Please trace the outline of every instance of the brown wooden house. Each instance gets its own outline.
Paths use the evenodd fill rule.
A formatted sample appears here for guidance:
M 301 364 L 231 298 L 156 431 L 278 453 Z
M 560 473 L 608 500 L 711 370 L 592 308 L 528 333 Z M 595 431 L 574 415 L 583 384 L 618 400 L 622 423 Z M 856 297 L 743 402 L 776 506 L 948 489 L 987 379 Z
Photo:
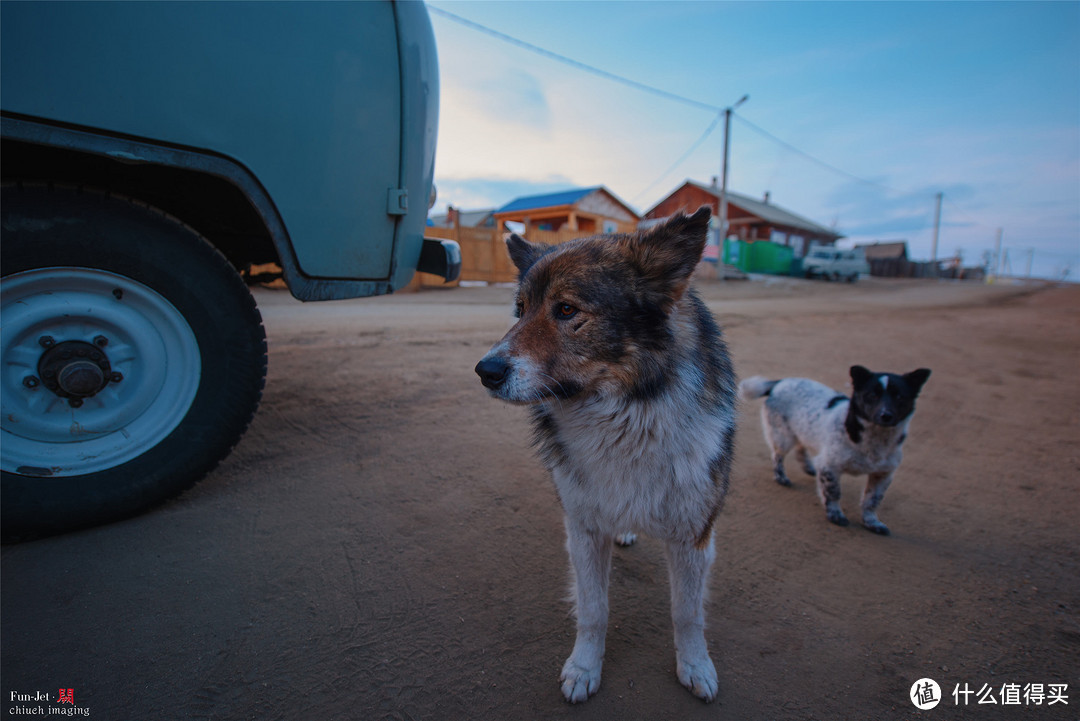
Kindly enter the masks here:
M 878 242 L 856 246 L 857 249 L 862 249 L 867 261 L 871 268 L 871 275 L 887 277 L 899 277 L 905 274 L 908 261 L 906 241 L 891 241 L 889 242 Z
M 521 223 L 526 226 L 526 238 L 531 228 L 543 231 L 573 231 L 579 234 L 611 232 L 634 232 L 640 219 L 638 214 L 603 186 L 581 188 L 553 193 L 518 198 L 493 212 L 498 227 L 503 228 L 508 221 Z
M 772 203 L 767 193 L 761 201 L 728 190 L 727 200 L 729 231 L 727 237 L 745 241 L 770 241 L 793 248 L 797 258 L 805 256 L 811 244 L 832 245 L 843 235 Z M 645 213 L 645 219 L 656 220 L 668 217 L 678 212 L 694 212 L 703 205 L 710 205 L 715 217 L 719 216 L 720 189 L 714 180 L 713 185 L 705 185 L 689 180 Z
M 941 265 L 948 261 L 913 261 L 909 259 L 906 241 L 897 241 L 877 242 L 855 246 L 857 250 L 862 250 L 871 269 L 871 275 L 881 277 L 922 278 L 947 277 L 954 278 L 974 277 L 981 279 L 983 275 L 983 268 L 961 268 L 960 258 L 955 258 L 947 269 L 942 270 Z

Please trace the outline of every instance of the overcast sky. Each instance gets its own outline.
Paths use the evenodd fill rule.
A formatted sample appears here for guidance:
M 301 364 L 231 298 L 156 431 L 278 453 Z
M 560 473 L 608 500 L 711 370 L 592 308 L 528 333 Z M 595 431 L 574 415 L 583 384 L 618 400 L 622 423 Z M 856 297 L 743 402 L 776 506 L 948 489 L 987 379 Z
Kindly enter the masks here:
M 441 106 L 436 175 L 440 212 L 449 203 L 466 210 L 499 207 L 518 196 L 602 184 L 642 214 L 688 179 L 706 183 L 721 172 L 723 122 L 681 163 L 673 167 L 717 119 L 717 111 L 750 94 L 732 120 L 729 189 L 759 198 L 768 190 L 774 203 L 847 235 L 842 244 L 907 239 L 911 258 L 930 258 L 936 192 L 944 193 L 938 258 L 962 252 L 966 264 L 980 264 L 1000 227 L 1013 271 L 1023 273 L 1031 250 L 1036 275 L 1080 277 L 1080 2 L 531 2 L 438 0 L 429 4 L 440 57 Z M 584 64 L 698 103 L 684 102 L 628 86 L 514 44 L 440 14 L 439 9 Z

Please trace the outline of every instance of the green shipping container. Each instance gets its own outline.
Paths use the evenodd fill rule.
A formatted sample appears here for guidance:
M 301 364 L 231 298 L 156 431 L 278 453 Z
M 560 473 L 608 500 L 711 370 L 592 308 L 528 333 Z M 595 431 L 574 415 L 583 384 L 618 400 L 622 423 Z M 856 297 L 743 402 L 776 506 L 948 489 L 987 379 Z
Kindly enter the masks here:
M 767 241 L 748 242 L 729 239 L 725 241 L 723 259 L 726 264 L 736 267 L 744 272 L 784 275 L 790 275 L 794 259 L 794 252 L 792 248 Z

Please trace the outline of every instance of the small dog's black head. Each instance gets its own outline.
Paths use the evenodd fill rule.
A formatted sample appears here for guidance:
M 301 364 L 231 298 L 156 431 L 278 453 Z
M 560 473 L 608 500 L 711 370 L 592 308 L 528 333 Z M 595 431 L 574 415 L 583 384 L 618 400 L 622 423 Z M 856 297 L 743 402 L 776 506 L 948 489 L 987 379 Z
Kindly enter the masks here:
M 857 415 L 879 426 L 895 426 L 907 419 L 915 410 L 915 401 L 922 387 L 932 372 L 928 369 L 922 368 L 903 375 L 888 373 L 875 373 L 862 366 L 857 365 L 850 368 L 850 372 L 853 386 L 852 403 Z

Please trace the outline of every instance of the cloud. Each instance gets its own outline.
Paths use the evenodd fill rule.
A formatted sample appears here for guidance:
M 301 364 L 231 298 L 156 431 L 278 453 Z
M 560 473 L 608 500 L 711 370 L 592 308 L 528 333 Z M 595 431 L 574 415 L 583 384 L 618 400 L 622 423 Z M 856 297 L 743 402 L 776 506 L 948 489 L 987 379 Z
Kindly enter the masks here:
M 432 213 L 441 213 L 447 204 L 452 204 L 461 209 L 468 210 L 495 209 L 518 197 L 559 191 L 574 186 L 573 182 L 565 176 L 554 175 L 543 179 L 523 178 L 445 178 L 437 180 L 439 199 Z
M 473 187 L 479 189 L 485 180 L 515 181 L 528 180 L 545 187 L 560 179 L 565 183 L 558 188 L 604 185 L 628 202 L 656 179 L 657 175 L 682 153 L 711 120 L 702 113 L 679 114 L 675 117 L 646 113 L 633 91 L 596 86 L 579 78 L 562 79 L 557 82 L 543 83 L 523 94 L 500 96 L 500 102 L 470 102 L 469 93 L 458 93 L 452 85 L 443 95 L 435 177 L 440 186 L 449 190 L 448 181 L 474 180 Z M 514 98 L 527 100 L 541 93 L 552 122 L 542 124 L 529 121 L 525 105 L 514 102 Z M 665 188 L 657 186 L 654 197 L 644 197 L 643 202 L 654 203 Z M 492 197 L 487 204 L 500 205 L 513 197 Z
M 543 83 L 533 74 L 520 68 L 500 66 L 462 80 L 452 80 L 449 85 L 449 92 L 444 91 L 445 105 L 442 111 L 452 114 L 470 111 L 474 114 L 497 120 L 501 124 L 505 124 L 533 132 L 546 133 L 551 130 L 551 110 Z
M 652 204 L 687 172 L 681 169 L 646 193 L 641 193 L 701 134 L 712 119 L 707 112 L 685 108 L 526 53 L 516 47 L 476 43 L 475 35 L 458 35 L 457 27 L 446 27 L 440 42 L 441 101 L 436 176 L 440 199 L 464 207 L 495 207 L 528 192 L 544 192 L 575 187 L 605 185 L 626 202 Z M 718 167 L 719 148 L 702 150 L 712 153 Z M 717 132 L 710 140 L 717 146 L 721 134 Z

